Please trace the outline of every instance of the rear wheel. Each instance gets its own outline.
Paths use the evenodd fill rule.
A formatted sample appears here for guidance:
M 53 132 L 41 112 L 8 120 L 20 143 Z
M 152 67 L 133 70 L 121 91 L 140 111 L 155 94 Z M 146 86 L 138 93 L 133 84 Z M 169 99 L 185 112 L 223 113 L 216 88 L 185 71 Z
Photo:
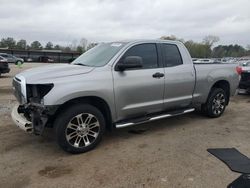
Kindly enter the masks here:
M 219 117 L 224 113 L 226 106 L 227 102 L 227 98 L 226 94 L 224 90 L 220 88 L 212 88 L 212 89 L 209 95 L 207 102 L 203 105 L 202 104 L 202 109 L 203 113 L 210 117 L 214 118 Z
M 54 124 L 56 132 L 56 136 L 57 142 L 61 148 L 68 152 L 73 153 L 81 153 L 86 152 L 96 147 L 101 140 L 103 134 L 105 129 L 105 121 L 103 116 L 101 112 L 95 107 L 91 105 L 85 104 L 78 104 L 72 106 L 58 116 Z

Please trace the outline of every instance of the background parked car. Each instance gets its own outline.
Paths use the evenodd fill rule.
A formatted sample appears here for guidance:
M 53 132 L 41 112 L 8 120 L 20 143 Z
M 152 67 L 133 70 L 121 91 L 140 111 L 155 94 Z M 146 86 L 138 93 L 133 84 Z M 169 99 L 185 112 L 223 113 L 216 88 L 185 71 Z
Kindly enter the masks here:
M 40 56 L 38 59 L 39 62 L 51 63 L 55 61 L 51 58 L 46 56 Z
M 1 56 L 0 57 L 0 77 L 2 73 L 9 73 L 10 70 L 7 59 Z
M 240 93 L 246 93 L 250 94 L 250 60 L 246 61 L 240 62 L 240 66 L 238 68 L 238 72 L 240 73 L 241 77 L 239 85 Z
M 25 61 L 21 58 L 16 57 L 10 54 L 4 53 L 0 53 L 0 57 L 1 56 L 7 59 L 8 63 L 16 63 L 14 64 L 22 63 Z
M 26 58 L 25 61 L 28 62 L 33 62 L 34 60 L 33 59 L 29 57 L 30 58 Z

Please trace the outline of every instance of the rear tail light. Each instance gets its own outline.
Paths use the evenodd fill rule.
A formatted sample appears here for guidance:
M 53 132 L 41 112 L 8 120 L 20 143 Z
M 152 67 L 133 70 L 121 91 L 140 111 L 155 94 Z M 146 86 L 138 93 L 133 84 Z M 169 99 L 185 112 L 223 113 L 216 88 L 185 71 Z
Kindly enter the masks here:
M 241 75 L 242 71 L 242 67 L 238 66 L 237 65 L 236 70 L 239 75 Z

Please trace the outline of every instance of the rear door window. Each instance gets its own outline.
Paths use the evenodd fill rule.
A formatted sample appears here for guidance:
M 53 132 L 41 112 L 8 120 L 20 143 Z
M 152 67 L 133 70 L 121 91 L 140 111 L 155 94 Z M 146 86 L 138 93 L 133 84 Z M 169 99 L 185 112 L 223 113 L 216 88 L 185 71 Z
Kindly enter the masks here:
M 164 60 L 163 59 L 164 63 L 164 67 L 172 67 L 180 65 L 184 64 L 183 63 L 181 55 L 177 46 L 173 44 L 162 44 L 162 49 Z

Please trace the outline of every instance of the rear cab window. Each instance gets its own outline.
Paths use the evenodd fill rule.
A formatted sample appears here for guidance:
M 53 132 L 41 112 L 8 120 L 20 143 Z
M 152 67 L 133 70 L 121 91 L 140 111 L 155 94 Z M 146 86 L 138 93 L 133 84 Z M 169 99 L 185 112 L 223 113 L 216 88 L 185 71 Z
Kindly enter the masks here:
M 179 50 L 177 46 L 178 45 L 172 44 L 168 44 L 162 43 L 162 47 L 163 61 L 163 66 L 166 67 L 171 67 L 178 66 L 183 64 L 183 61 Z

